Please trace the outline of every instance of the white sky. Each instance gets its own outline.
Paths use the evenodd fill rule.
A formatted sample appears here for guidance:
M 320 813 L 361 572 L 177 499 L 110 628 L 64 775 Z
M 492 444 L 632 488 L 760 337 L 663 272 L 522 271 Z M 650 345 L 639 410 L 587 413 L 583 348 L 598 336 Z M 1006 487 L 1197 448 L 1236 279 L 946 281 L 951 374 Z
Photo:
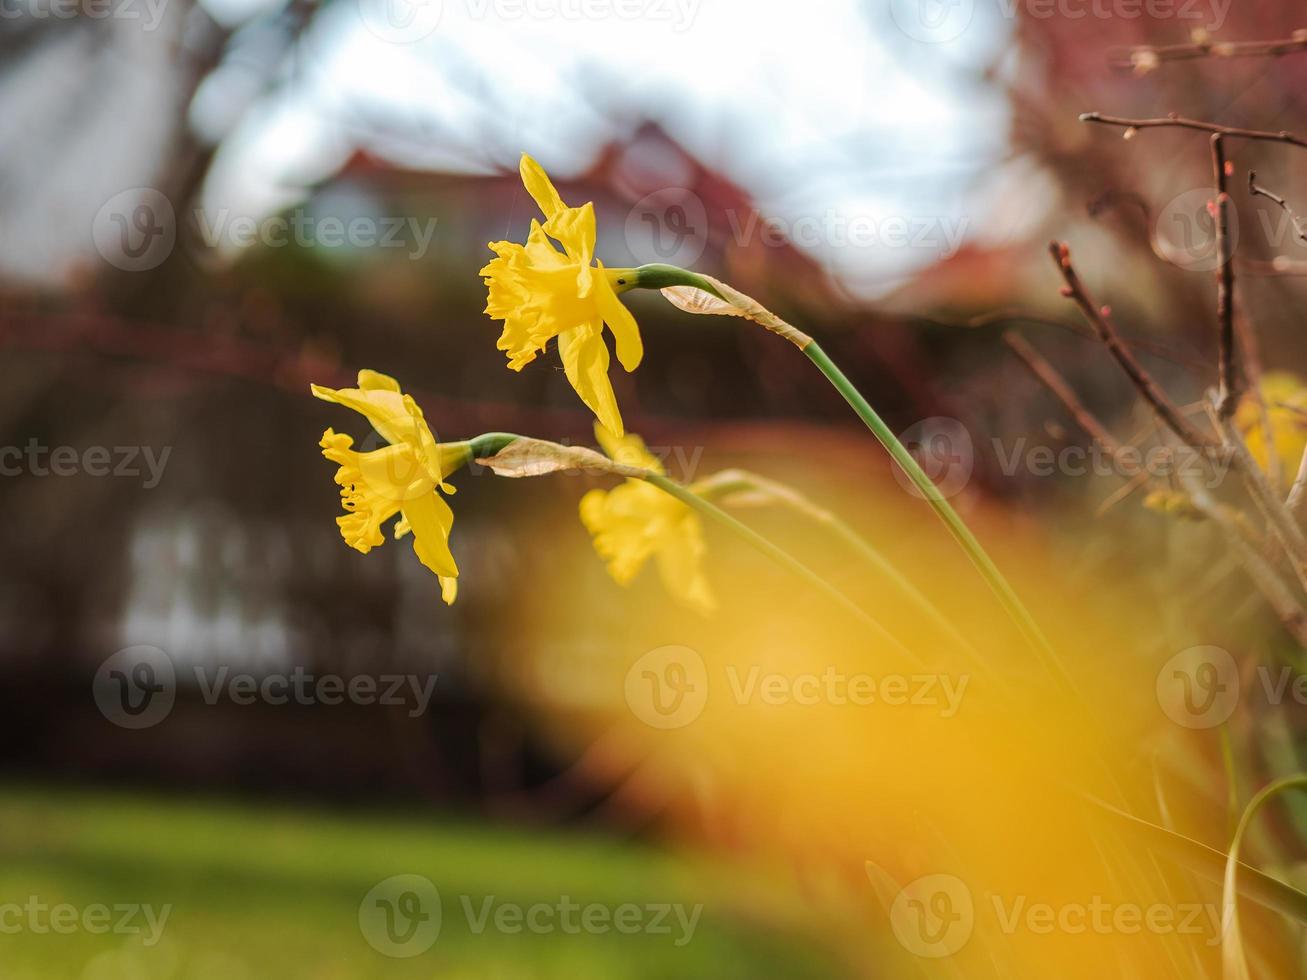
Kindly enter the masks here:
M 408 165 L 474 170 L 512 167 L 522 149 L 562 176 L 582 171 L 614 133 L 614 121 L 653 116 L 690 150 L 751 192 L 763 214 L 804 228 L 804 245 L 853 291 L 875 295 L 985 225 L 972 181 L 1005 150 L 1007 119 L 1002 92 L 979 81 L 979 70 L 1006 39 L 1005 26 L 979 18 L 946 43 L 922 43 L 899 26 L 918 0 L 649 0 L 339 0 L 320 14 L 276 93 L 239 117 L 232 107 L 243 104 L 239 72 L 223 72 L 198 98 L 191 119 L 200 130 L 227 140 L 206 191 L 206 204 L 257 215 L 295 202 L 301 185 L 333 171 L 358 141 L 375 148 L 378 119 L 414 135 L 382 143 L 384 154 Z M 205 0 L 216 16 L 236 19 L 260 0 Z M 861 246 L 840 244 L 851 235 Z

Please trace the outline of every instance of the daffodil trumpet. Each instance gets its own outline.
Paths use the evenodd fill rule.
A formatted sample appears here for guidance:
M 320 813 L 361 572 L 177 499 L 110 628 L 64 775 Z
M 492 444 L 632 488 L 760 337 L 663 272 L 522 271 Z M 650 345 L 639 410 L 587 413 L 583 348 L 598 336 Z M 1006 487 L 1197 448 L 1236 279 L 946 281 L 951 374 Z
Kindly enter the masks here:
M 637 267 L 621 278 L 619 289 L 642 288 L 658 289 L 677 307 L 692 313 L 727 315 L 753 320 L 797 346 L 837 390 L 920 492 L 995 594 L 999 602 L 1033 649 L 1040 655 L 1049 671 L 1063 683 L 1071 683 L 1041 628 L 977 538 L 910 453 L 862 395 L 813 338 L 789 324 L 752 299 L 719 280 L 663 263 Z
M 504 323 L 497 347 L 507 355 L 509 368 L 519 372 L 554 341 L 569 383 L 602 425 L 619 437 L 625 432 L 608 371 L 610 359 L 604 328 L 612 334 L 617 359 L 627 372 L 635 371 L 644 354 L 637 321 L 618 298 L 632 269 L 606 269 L 595 254 L 597 230 L 592 202 L 575 208 L 565 204 L 543 168 L 524 153 L 519 168 L 523 185 L 543 214 L 545 221 L 533 220 L 525 243 L 501 241 L 488 245 L 496 256 L 479 271 L 487 288 L 486 315 Z

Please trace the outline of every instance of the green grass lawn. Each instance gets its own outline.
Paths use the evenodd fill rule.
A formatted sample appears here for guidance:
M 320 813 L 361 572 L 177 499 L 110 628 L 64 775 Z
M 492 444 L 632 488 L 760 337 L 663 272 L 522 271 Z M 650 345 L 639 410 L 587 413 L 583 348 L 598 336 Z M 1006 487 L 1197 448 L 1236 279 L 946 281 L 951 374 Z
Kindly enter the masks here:
M 63 790 L 0 787 L 0 980 L 63 978 L 134 980 L 165 978 L 485 978 L 822 977 L 840 972 L 815 941 L 802 937 L 800 902 L 741 872 L 604 837 L 555 831 L 537 832 L 414 817 L 388 817 Z M 375 950 L 360 923 L 360 906 L 377 883 L 399 874 L 424 876 L 439 889 L 440 932 L 426 950 L 408 958 L 392 958 Z M 91 910 L 91 928 L 104 929 L 93 908 L 107 905 L 110 926 L 119 923 L 128 903 L 151 908 L 163 928 L 152 927 L 141 910 L 123 925 L 140 933 L 91 932 L 83 918 Z M 79 924 L 43 934 L 51 913 L 26 908 L 32 897 L 46 906 L 69 905 Z M 534 930 L 515 918 L 535 904 Z M 580 909 L 559 910 L 564 898 L 589 911 L 590 930 Z M 662 905 L 681 906 L 683 920 L 672 911 L 655 923 Z M 683 924 L 701 902 L 703 911 L 691 931 Z M 384 945 L 374 907 L 370 934 Z M 625 905 L 622 932 L 611 918 Z

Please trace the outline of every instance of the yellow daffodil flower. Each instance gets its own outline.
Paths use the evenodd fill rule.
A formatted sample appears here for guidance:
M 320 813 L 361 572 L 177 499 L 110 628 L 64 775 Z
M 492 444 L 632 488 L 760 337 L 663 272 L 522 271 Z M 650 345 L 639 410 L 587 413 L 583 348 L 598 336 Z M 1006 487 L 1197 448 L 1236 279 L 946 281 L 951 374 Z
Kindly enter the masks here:
M 320 443 L 324 457 L 340 466 L 335 476 L 346 514 L 336 520 L 346 544 L 364 554 L 385 541 L 380 526 L 399 514 L 394 533 L 396 540 L 412 531 L 415 552 L 423 564 L 439 577 L 444 601 L 451 605 L 456 597 L 458 569 L 448 544 L 454 513 L 436 490 L 451 494 L 455 491 L 444 479 L 470 458 L 467 443 L 438 444 L 413 398 L 403 394 L 396 379 L 366 369 L 358 374 L 358 388 L 337 390 L 311 385 L 313 395 L 361 413 L 390 445 L 368 453 L 355 451 L 352 437 L 326 429 Z
M 1286 487 L 1294 480 L 1307 445 L 1307 388 L 1299 378 L 1289 372 L 1270 372 L 1261 379 L 1261 393 L 1266 405 L 1272 437 L 1282 479 Z M 1260 411 L 1253 397 L 1246 395 L 1240 402 L 1235 417 L 1235 422 L 1259 466 L 1264 470 L 1268 468 L 1269 457 Z
M 638 366 L 644 353 L 638 326 L 631 312 L 618 300 L 619 281 L 631 270 L 607 270 L 594 257 L 596 231 L 593 203 L 576 208 L 566 206 L 540 165 L 524 153 L 519 167 L 523 183 L 545 216 L 545 224 L 533 219 L 526 245 L 504 241 L 489 244 L 497 256 L 480 271 L 488 290 L 487 315 L 505 322 L 497 347 L 508 355 L 510 369 L 519 371 L 556 337 L 566 376 L 578 395 L 606 428 L 619 437 L 625 433 L 608 373 L 610 355 L 602 333 L 605 323 L 613 333 L 618 360 L 629 373 Z
M 606 562 L 610 576 L 621 585 L 629 585 L 649 558 L 655 557 L 664 586 L 677 600 L 705 614 L 716 606 L 701 563 L 706 550 L 700 518 L 686 505 L 651 484 L 630 477 L 611 491 L 593 489 L 580 500 L 580 518 L 593 538 L 595 549 Z M 651 455 L 638 435 L 616 436 L 602 426 L 595 425 L 596 436 L 609 457 L 617 462 L 663 473 L 660 462 Z

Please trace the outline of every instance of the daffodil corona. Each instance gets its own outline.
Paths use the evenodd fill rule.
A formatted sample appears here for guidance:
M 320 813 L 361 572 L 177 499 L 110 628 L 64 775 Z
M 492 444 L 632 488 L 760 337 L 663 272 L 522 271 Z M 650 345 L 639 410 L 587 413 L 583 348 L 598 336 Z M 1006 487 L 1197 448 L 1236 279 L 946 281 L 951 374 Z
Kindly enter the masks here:
M 706 550 L 700 518 L 683 502 L 641 479 L 630 478 L 611 491 L 593 490 L 587 493 L 580 502 L 580 518 L 593 538 L 595 549 L 606 562 L 610 574 L 620 585 L 629 585 L 650 557 L 655 557 L 664 586 L 677 600 L 701 612 L 710 612 L 716 605 L 701 563 Z M 596 424 L 595 434 L 610 459 L 662 475 L 664 470 L 637 435 L 617 436 Z
M 359 371 L 357 388 L 336 390 L 314 385 L 310 387 L 315 397 L 347 407 L 363 415 L 389 445 L 370 452 L 355 451 L 352 437 L 326 429 L 320 443 L 324 457 L 340 465 L 335 477 L 346 513 L 336 520 L 346 544 L 364 554 L 385 541 L 381 525 L 399 515 L 394 531 L 396 540 L 412 532 L 414 549 L 421 562 L 439 577 L 444 601 L 451 604 L 456 597 L 458 569 L 448 544 L 454 515 L 438 491 L 453 494 L 454 490 L 444 479 L 471 457 L 468 443 L 438 444 L 413 398 L 403 393 L 395 379 L 371 370 Z
M 628 269 L 606 270 L 595 258 L 596 224 L 592 202 L 575 209 L 564 204 L 542 167 L 525 154 L 519 166 L 523 183 L 545 216 L 545 224 L 533 219 L 526 244 L 504 241 L 489 244 L 497 256 L 480 271 L 488 290 L 487 315 L 505 322 L 497 347 L 508 355 L 510 369 L 519 371 L 556 337 L 566 377 L 582 400 L 609 431 L 620 437 L 625 430 L 608 373 L 610 357 L 603 333 L 605 323 L 614 335 L 617 359 L 628 372 L 634 370 L 644 356 L 637 321 L 617 297 Z

